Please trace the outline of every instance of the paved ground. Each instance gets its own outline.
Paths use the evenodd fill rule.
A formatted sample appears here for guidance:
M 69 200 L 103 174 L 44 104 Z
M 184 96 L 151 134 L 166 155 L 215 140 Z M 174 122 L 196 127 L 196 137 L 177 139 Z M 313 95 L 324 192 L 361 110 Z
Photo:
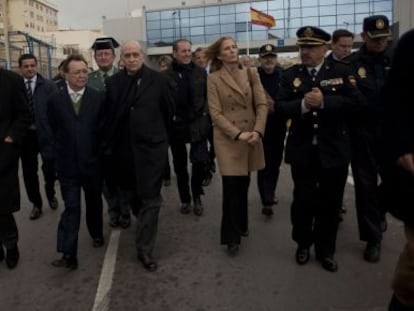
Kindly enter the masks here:
M 339 272 L 331 273 L 323 270 L 313 257 L 306 266 L 298 266 L 294 260 L 295 245 L 290 238 L 291 226 L 289 216 L 292 188 L 288 166 L 283 166 L 278 190 L 279 204 L 272 219 L 267 219 L 259 213 L 261 208 L 254 175 L 250 189 L 250 236 L 243 239 L 240 252 L 235 258 L 229 258 L 224 247 L 219 245 L 219 231 L 221 212 L 221 180 L 216 174 L 203 199 L 206 212 L 200 219 L 192 215 L 181 215 L 178 211 L 178 196 L 174 179 L 172 186 L 163 189 L 165 204 L 162 209 L 155 256 L 159 259 L 159 270 L 154 273 L 146 272 L 137 261 L 134 245 L 135 225 L 126 230 L 110 230 L 105 212 L 105 232 L 106 244 L 104 248 L 93 249 L 83 217 L 79 242 L 79 270 L 70 272 L 50 266 L 52 259 L 60 257 L 56 252 L 56 230 L 63 204 L 59 195 L 60 207 L 56 212 L 45 206 L 43 216 L 35 221 L 28 220 L 31 207 L 22 190 L 22 210 L 16 214 L 20 231 L 21 260 L 15 270 L 8 270 L 3 261 L 0 265 L 0 311 L 38 310 L 47 311 L 76 310 L 205 311 L 385 311 L 391 293 L 390 284 L 395 264 L 403 244 L 402 224 L 389 216 L 389 228 L 384 238 L 382 259 L 378 264 L 366 263 L 362 258 L 363 244 L 358 239 L 353 199 L 353 187 L 348 183 L 344 199 L 348 212 L 339 230 L 336 257 L 339 264 Z

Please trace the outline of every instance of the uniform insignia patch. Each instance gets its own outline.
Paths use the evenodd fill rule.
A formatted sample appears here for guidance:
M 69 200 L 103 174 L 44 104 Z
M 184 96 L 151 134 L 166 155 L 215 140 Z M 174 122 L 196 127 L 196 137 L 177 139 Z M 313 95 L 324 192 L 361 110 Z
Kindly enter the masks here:
M 358 70 L 358 75 L 362 78 L 366 78 L 366 69 L 364 67 L 360 67 Z
M 297 88 L 302 84 L 302 80 L 301 82 L 300 78 L 296 77 L 293 81 L 293 86 Z

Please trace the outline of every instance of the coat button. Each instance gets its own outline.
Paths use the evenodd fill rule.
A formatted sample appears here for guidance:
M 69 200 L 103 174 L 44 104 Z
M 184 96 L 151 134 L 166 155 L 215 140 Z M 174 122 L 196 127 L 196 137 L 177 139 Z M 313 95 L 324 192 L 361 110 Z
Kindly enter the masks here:
M 313 110 L 312 115 L 316 117 L 317 115 L 318 117 L 318 114 L 315 110 L 314 112 Z
M 134 107 L 131 107 L 130 110 L 133 111 L 134 109 Z
M 313 128 L 315 129 L 318 129 L 318 124 L 313 124 Z

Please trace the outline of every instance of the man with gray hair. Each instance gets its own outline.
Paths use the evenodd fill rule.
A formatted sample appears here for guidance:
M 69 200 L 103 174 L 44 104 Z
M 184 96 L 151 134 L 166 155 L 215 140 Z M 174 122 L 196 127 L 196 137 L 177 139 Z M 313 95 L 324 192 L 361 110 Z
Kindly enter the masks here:
M 168 128 L 172 118 L 172 104 L 167 79 L 161 74 L 151 69 L 144 64 L 144 54 L 139 43 L 135 41 L 128 41 L 121 47 L 121 59 L 126 67 L 108 79 L 106 86 L 106 97 L 108 118 L 105 139 L 106 150 L 112 153 L 113 159 L 110 164 L 111 183 L 125 190 L 130 191 L 131 197 L 130 204 L 134 213 L 137 217 L 137 229 L 136 244 L 139 260 L 148 271 L 153 271 L 157 270 L 157 264 L 153 257 L 158 221 L 159 210 L 162 202 L 161 191 L 163 175 L 167 159 L 168 143 Z

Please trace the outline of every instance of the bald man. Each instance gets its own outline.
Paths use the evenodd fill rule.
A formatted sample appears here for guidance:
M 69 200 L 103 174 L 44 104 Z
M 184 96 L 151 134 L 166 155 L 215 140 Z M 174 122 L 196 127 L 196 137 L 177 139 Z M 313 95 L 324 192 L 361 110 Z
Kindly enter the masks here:
M 137 219 L 137 229 L 136 244 L 139 260 L 148 271 L 156 271 L 157 263 L 153 257 L 158 221 L 158 215 L 162 200 L 161 193 L 162 179 L 167 160 L 168 140 L 168 128 L 172 118 L 172 103 L 166 78 L 160 73 L 148 68 L 144 63 L 144 54 L 138 42 L 134 41 L 128 41 L 121 47 L 121 59 L 124 64 L 124 69 L 110 77 L 107 81 L 107 105 L 109 118 L 107 126 L 106 141 L 107 151 L 112 153 L 113 161 L 108 169 L 111 182 L 122 189 L 130 191 L 131 197 L 130 204 Z

